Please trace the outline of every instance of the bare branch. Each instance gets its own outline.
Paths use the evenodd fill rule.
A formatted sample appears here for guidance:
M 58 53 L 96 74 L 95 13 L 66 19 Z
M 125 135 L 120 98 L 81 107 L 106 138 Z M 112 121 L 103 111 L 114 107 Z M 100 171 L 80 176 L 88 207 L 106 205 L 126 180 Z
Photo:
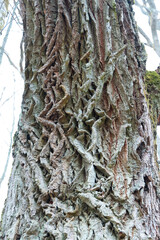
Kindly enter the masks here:
M 149 12 L 150 12 L 148 8 L 147 9 L 146 5 L 142 5 L 136 0 L 135 1 L 135 5 L 140 8 L 140 9 L 143 14 L 148 16 Z
M 148 36 L 142 29 L 143 28 L 138 27 L 138 29 L 141 35 L 145 38 L 147 42 L 146 45 L 147 45 L 152 48 L 153 48 L 153 44 L 149 37 Z
M 18 69 L 11 59 L 7 52 L 4 50 L 4 54 L 6 55 L 8 59 L 10 64 L 18 71 L 20 71 Z M 1 51 L 1 46 L 0 49 Z
M 5 88 L 4 86 L 0 96 L 0 102 L 2 100 L 5 89 Z
M 11 155 L 12 145 L 13 140 L 12 139 L 14 131 L 15 123 L 15 77 L 14 79 L 14 87 L 13 102 L 13 117 L 12 126 L 10 134 L 10 142 L 8 152 L 7 158 L 3 173 L 0 179 L 0 187 L 4 179 L 8 168 L 10 156 Z
M 160 58 L 160 45 L 158 37 L 157 29 L 158 13 L 156 9 L 156 4 L 155 6 L 154 0 L 148 0 L 148 3 L 151 9 L 150 22 L 151 30 L 153 39 L 154 45 L 153 47 L 156 52 Z
M 5 37 L 4 37 L 2 45 L 0 51 L 0 65 L 2 63 L 2 59 L 3 57 L 4 51 L 8 38 L 12 25 L 13 21 L 13 17 L 17 8 L 19 1 L 17 1 L 15 5 L 13 10 L 11 19 L 6 33 Z
M 158 15 L 159 11 L 156 8 L 156 6 L 154 0 L 143 0 L 143 5 L 138 2 L 140 1 L 136 0 L 135 3 L 136 6 L 138 6 L 143 14 L 148 16 L 149 23 L 152 35 L 153 42 L 150 39 L 144 31 L 140 27 L 138 28 L 141 35 L 145 38 L 147 42 L 146 45 L 147 45 L 154 49 L 154 50 L 160 58 L 160 44 L 157 30 L 158 32 L 160 29 L 160 19 L 158 19 Z
M 20 89 L 16 91 L 14 91 L 14 92 L 11 96 L 4 100 L 0 106 L 1 107 L 7 102 L 11 99 L 14 98 L 15 94 L 17 94 L 20 90 Z M 1 97 L 0 99 L 1 101 Z M 4 87 L 4 89 L 5 89 L 5 88 Z

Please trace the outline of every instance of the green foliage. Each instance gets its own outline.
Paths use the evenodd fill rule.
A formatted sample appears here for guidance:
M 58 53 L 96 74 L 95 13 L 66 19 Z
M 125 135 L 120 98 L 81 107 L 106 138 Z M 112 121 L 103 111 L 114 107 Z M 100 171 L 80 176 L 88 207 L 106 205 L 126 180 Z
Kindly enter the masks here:
M 116 13 L 116 3 L 114 1 L 113 5 L 113 9 Z
M 156 133 L 157 121 L 160 114 L 160 75 L 155 71 L 147 71 L 145 77 L 145 83 L 146 95 L 149 109 L 150 113 L 150 117 L 152 122 L 153 131 L 155 140 L 156 138 Z
M 151 91 L 153 94 L 157 93 L 160 93 L 160 75 L 155 71 L 147 71 L 145 77 L 145 85 L 147 88 L 147 92 L 150 93 Z M 153 90 L 156 92 L 152 92 Z

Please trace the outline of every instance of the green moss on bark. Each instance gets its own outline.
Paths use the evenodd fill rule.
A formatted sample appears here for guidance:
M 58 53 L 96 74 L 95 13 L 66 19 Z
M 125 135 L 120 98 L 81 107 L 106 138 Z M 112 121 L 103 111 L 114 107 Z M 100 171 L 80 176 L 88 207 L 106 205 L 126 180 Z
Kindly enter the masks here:
M 154 138 L 156 138 L 156 130 L 158 118 L 160 114 L 160 79 L 160 75 L 155 71 L 147 71 L 145 77 L 145 87 L 147 92 L 146 96 L 147 96 L 150 113 L 150 115 L 152 123 L 154 135 Z

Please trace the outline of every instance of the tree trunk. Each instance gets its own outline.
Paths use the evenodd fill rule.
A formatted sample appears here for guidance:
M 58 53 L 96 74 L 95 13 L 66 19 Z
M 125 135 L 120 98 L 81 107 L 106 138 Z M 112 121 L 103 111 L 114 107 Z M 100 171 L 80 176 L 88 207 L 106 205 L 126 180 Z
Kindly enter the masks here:
M 27 239 L 34 240 L 41 239 L 69 240 L 138 239 L 160 239 L 159 183 L 159 174 L 157 164 L 154 158 L 153 139 L 150 120 L 144 92 L 143 76 L 145 69 L 145 54 L 142 46 L 139 42 L 136 25 L 134 21 L 131 1 L 127 0 L 106 1 L 102 0 L 45 0 L 21 0 L 21 10 L 24 24 L 26 64 L 25 69 L 25 87 L 18 131 L 15 135 L 13 156 L 14 162 L 9 184 L 8 195 L 3 213 L 1 228 L 2 239 L 9 240 Z

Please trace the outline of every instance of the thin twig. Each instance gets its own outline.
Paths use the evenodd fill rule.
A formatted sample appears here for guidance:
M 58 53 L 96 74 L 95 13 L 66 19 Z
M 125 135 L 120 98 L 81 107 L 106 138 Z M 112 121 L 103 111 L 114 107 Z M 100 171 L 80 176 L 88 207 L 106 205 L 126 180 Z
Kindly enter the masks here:
M 10 64 L 18 71 L 19 71 L 17 67 L 15 65 L 6 51 L 4 49 L 4 54 L 6 55 L 8 59 Z M 1 51 L 1 46 L 0 49 Z
M 148 46 L 152 48 L 153 48 L 153 44 L 146 33 L 141 29 L 143 28 L 138 27 L 138 29 L 141 35 L 146 39 L 147 43 Z
M 4 51 L 8 38 L 12 25 L 13 21 L 13 17 L 18 5 L 19 1 L 20 0 L 18 0 L 15 5 L 12 13 L 11 20 L 8 27 L 7 31 L 3 40 L 3 41 L 0 51 L 0 65 L 2 63 L 2 59 L 3 57 Z
M 13 101 L 13 117 L 12 126 L 10 134 L 10 143 L 8 151 L 6 163 L 4 169 L 4 170 L 0 179 L 0 188 L 1 186 L 1 185 L 5 177 L 8 167 L 11 153 L 12 148 L 12 144 L 13 140 L 12 140 L 15 124 L 15 94 L 14 94 Z M 14 78 L 14 93 L 15 93 L 15 76 Z

